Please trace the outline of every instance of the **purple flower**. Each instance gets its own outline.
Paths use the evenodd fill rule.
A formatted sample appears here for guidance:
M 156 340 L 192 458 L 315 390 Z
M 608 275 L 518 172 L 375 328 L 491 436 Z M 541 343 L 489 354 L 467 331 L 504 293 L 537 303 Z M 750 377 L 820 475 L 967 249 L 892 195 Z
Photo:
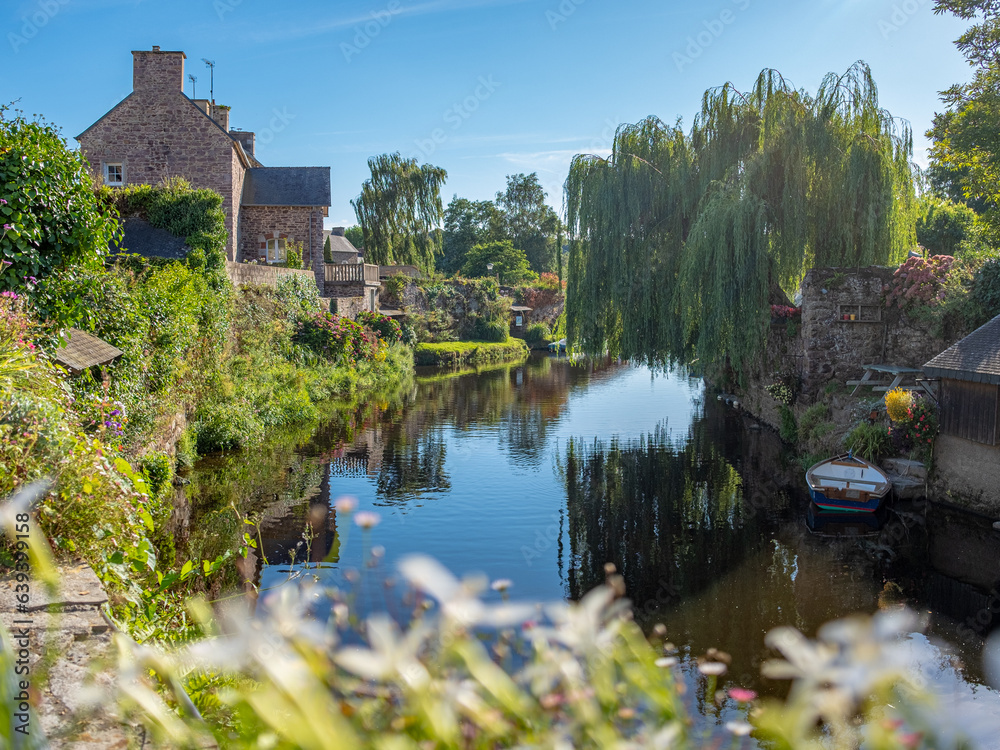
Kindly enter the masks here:
M 10 230 L 14 227 L 10 224 L 4 224 L 4 230 Z
M 7 205 L 7 203 L 8 203 L 6 199 L 0 199 L 0 205 Z
M 118 409 L 114 409 L 110 414 L 110 416 L 117 416 L 121 414 L 121 411 Z
M 112 424 L 111 422 L 106 420 L 105 422 L 104 420 L 104 426 L 109 428 L 113 425 Z

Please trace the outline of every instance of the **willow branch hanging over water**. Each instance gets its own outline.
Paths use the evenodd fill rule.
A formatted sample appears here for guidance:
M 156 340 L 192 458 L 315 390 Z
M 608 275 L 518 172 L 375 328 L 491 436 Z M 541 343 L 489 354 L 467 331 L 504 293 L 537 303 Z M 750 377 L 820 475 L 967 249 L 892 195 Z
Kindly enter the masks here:
M 650 362 L 699 360 L 704 368 L 744 371 L 763 348 L 771 301 L 781 301 L 780 289 L 793 290 L 809 267 L 884 264 L 900 259 L 915 241 L 911 130 L 879 106 L 876 87 L 867 64 L 857 63 L 844 76 L 827 75 L 815 96 L 794 89 L 776 70 L 763 71 L 751 92 L 741 93 L 730 84 L 707 91 L 689 134 L 654 118 L 619 128 L 609 158 L 581 155 L 574 158 L 566 184 L 567 222 L 572 232 L 567 312 L 568 335 L 582 350 Z

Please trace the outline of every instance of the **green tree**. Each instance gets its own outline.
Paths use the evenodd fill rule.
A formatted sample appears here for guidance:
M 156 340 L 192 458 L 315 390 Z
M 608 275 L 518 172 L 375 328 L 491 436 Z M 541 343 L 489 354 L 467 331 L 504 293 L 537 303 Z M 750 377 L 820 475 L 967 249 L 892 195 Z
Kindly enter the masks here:
M 358 250 L 363 251 L 364 247 L 364 237 L 362 228 L 357 225 L 345 228 L 345 237 Z
M 808 266 L 859 266 L 900 260 L 915 240 L 915 199 L 911 166 L 912 134 L 880 106 L 869 68 L 860 62 L 842 76 L 828 75 L 814 96 L 793 88 L 775 71 L 763 71 L 751 92 L 741 93 L 729 84 L 707 92 L 689 135 L 654 118 L 618 129 L 610 157 L 577 156 L 567 179 L 567 217 L 572 236 L 568 277 L 567 324 L 569 337 L 587 351 L 644 360 L 698 360 L 706 370 L 744 372 L 758 357 L 766 337 L 770 303 L 784 300 L 781 289 L 794 290 Z
M 921 200 L 916 225 L 916 234 L 918 243 L 927 249 L 930 255 L 956 255 L 962 243 L 972 236 L 976 220 L 976 213 L 964 203 L 958 203 L 938 198 L 931 197 Z
M 79 152 L 70 150 L 55 127 L 41 119 L 28 120 L 4 106 L 0 106 L 0 215 L 3 227 L 0 234 L 0 289 L 34 292 L 33 278 L 40 281 L 57 271 L 99 267 L 118 231 L 117 215 L 97 197 L 85 160 Z
M 412 264 L 428 272 L 433 270 L 435 257 L 439 253 L 440 233 L 437 228 L 444 219 L 440 191 L 447 175 L 444 169 L 430 165 L 418 165 L 415 159 L 403 157 L 398 153 L 385 154 L 369 159 L 371 178 L 364 183 L 361 194 L 352 203 L 361 226 L 366 260 L 379 265 Z
M 506 190 L 496 195 L 496 204 L 503 213 L 504 233 L 516 247 L 524 251 L 533 270 L 540 273 L 555 271 L 557 267 L 556 254 L 557 235 L 561 227 L 560 221 L 554 210 L 545 203 L 546 194 L 539 182 L 537 172 L 529 175 L 522 174 L 508 175 Z
M 461 273 L 467 277 L 497 276 L 501 284 L 512 285 L 534 276 L 524 252 L 514 246 L 510 240 L 492 241 L 474 246 L 467 254 Z M 493 269 L 487 268 L 492 263 Z
M 455 195 L 448 205 L 444 215 L 443 252 L 438 261 L 438 269 L 446 273 L 454 273 L 463 267 L 467 253 L 477 244 L 503 239 L 503 216 L 492 201 L 472 201 Z
M 932 185 L 939 194 L 953 200 L 965 202 L 983 216 L 986 231 L 995 238 L 1000 236 L 1000 91 L 1000 3 L 995 0 L 938 0 L 935 5 L 935 13 L 950 13 L 966 20 L 976 21 L 955 43 L 974 71 L 971 82 L 954 85 L 941 94 L 948 110 L 935 116 L 933 127 L 926 133 L 932 140 L 930 175 Z

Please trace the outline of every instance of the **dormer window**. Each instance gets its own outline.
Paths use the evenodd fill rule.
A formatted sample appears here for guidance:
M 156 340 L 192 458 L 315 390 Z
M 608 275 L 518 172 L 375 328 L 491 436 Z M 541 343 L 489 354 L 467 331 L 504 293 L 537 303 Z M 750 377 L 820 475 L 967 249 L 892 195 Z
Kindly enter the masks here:
M 105 184 L 109 186 L 121 186 L 124 184 L 123 175 L 123 164 L 120 162 L 112 162 L 104 164 L 104 172 Z
M 266 241 L 266 259 L 268 263 L 284 262 L 286 258 L 286 239 L 271 239 Z

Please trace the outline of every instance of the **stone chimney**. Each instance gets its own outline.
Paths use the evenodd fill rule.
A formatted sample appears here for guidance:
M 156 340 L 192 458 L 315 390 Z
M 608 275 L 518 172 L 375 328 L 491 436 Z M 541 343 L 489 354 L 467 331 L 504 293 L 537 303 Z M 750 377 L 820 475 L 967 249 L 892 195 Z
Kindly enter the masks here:
M 158 46 L 154 46 L 151 51 L 132 51 L 133 59 L 133 92 L 140 93 L 183 92 L 185 53 L 178 51 L 161 51 Z
M 230 107 L 223 105 L 218 105 L 212 104 L 212 117 L 218 124 L 221 128 L 227 132 L 229 131 Z
M 250 156 L 254 156 L 255 136 L 255 132 L 236 130 L 231 130 L 229 133 L 231 137 L 240 142 L 245 152 Z
M 202 111 L 207 115 L 209 115 L 210 103 L 208 99 L 193 99 L 192 102 Z
M 336 236 L 345 236 L 346 232 L 346 227 L 335 227 L 330 230 L 331 235 Z

